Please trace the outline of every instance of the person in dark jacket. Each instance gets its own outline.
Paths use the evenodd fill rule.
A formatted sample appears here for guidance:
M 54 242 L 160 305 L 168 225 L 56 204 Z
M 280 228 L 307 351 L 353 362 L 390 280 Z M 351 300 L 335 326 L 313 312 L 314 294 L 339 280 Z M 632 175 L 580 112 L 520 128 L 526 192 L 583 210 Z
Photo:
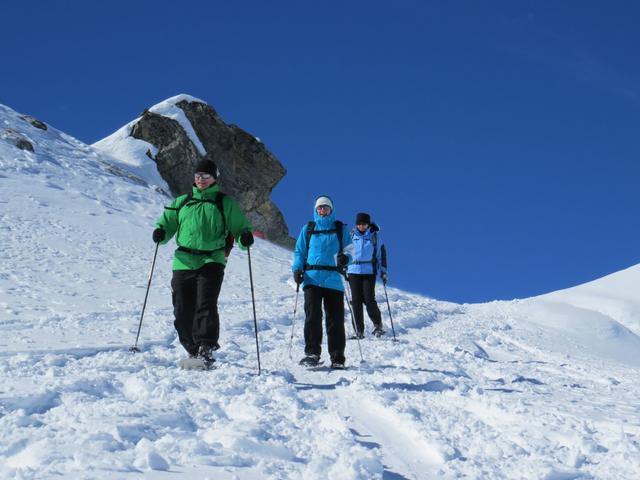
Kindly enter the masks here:
M 174 324 L 180 342 L 191 357 L 199 357 L 207 366 L 214 362 L 213 351 L 219 349 L 219 319 L 217 303 L 222 284 L 226 262 L 225 250 L 229 233 L 238 239 L 242 247 L 249 247 L 254 241 L 249 222 L 235 200 L 221 193 L 217 184 L 218 170 L 212 161 L 202 160 L 196 166 L 192 191 L 175 199 L 165 210 L 157 222 L 153 235 L 153 242 L 165 244 L 175 235 L 178 247 L 173 260 L 172 296 L 175 320 Z
M 378 337 L 382 336 L 385 332 L 383 328 L 381 314 L 375 298 L 375 288 L 377 271 L 386 283 L 387 276 L 386 267 L 380 261 L 381 240 L 379 227 L 375 223 L 371 223 L 370 215 L 366 213 L 358 213 L 356 217 L 356 226 L 351 232 L 354 249 L 354 258 L 347 271 L 349 283 L 352 295 L 352 304 L 355 322 L 357 330 L 356 337 L 364 339 L 364 324 L 363 303 L 366 307 L 367 313 L 374 326 L 373 334 Z
M 305 341 L 305 356 L 300 363 L 309 366 L 314 366 L 320 363 L 323 328 L 322 323 L 324 306 L 326 317 L 326 326 L 328 349 L 331 360 L 331 368 L 340 369 L 345 365 L 344 289 L 342 275 L 350 259 L 351 241 L 348 231 L 342 227 L 342 222 L 336 222 L 333 201 L 327 196 L 320 196 L 316 201 L 314 207 L 314 222 L 303 227 L 297 239 L 292 268 L 294 279 L 298 285 L 303 284 L 305 317 L 304 335 Z

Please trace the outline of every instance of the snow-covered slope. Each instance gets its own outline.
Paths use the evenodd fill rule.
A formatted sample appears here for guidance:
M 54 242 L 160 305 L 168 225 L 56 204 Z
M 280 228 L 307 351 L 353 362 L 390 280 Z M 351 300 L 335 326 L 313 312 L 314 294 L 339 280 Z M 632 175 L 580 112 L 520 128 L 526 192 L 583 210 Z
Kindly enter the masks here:
M 156 190 L 153 175 L 139 168 L 129 177 L 113 166 L 112 157 L 53 129 L 38 131 L 11 110 L 0 105 L 0 128 L 9 127 L 32 141 L 36 152 L 23 151 L 0 138 L 0 380 L 0 478 L 214 478 L 394 479 L 463 478 L 635 478 L 640 468 L 640 410 L 638 317 L 640 310 L 636 267 L 586 285 L 532 299 L 476 305 L 456 305 L 388 289 L 398 340 L 367 338 L 360 343 L 348 341 L 346 372 L 306 371 L 296 364 L 303 350 L 301 304 L 295 320 L 292 360 L 289 356 L 295 294 L 289 271 L 290 252 L 258 240 L 252 251 L 262 370 L 258 377 L 247 254 L 234 248 L 227 270 L 220 303 L 222 336 L 217 369 L 209 372 L 180 371 L 175 364 L 183 354 L 173 332 L 169 283 L 172 248 L 160 247 L 137 354 L 127 351 L 135 339 L 154 249 L 150 231 L 167 198 Z M 382 289 L 378 293 L 390 331 Z

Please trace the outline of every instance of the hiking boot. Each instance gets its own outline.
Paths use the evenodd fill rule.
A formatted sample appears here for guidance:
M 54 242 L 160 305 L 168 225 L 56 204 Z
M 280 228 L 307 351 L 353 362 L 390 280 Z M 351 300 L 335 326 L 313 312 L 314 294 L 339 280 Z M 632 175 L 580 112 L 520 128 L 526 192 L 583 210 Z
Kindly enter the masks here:
M 308 366 L 310 367 L 319 365 L 320 361 L 320 355 L 314 354 L 309 354 L 311 355 L 307 355 L 300 360 L 299 364 L 304 366 Z
M 201 345 L 198 351 L 197 357 L 203 360 L 206 365 L 210 365 L 215 362 L 215 358 L 213 356 L 213 352 L 217 349 L 215 346 Z
M 381 326 L 376 326 L 373 331 L 372 333 L 374 336 L 379 338 L 380 337 L 386 333 Z
M 331 364 L 331 369 L 338 370 L 343 370 L 346 368 L 344 362 L 334 361 L 332 361 Z
M 350 337 L 350 339 L 364 339 L 364 332 L 358 332 Z

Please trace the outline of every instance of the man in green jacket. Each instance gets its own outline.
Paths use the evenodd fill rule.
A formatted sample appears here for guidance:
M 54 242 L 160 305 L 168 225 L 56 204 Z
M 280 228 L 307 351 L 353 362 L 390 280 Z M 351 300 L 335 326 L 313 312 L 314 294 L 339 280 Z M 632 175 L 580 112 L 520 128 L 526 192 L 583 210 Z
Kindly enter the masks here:
M 180 342 L 191 357 L 200 357 L 207 366 L 214 362 L 213 351 L 219 349 L 219 319 L 217 303 L 222 284 L 228 251 L 227 241 L 230 235 L 239 240 L 242 247 L 250 247 L 254 241 L 249 222 L 235 200 L 221 193 L 216 183 L 218 172 L 216 165 L 211 161 L 203 160 L 197 164 L 195 171 L 195 182 L 190 193 L 178 197 L 165 210 L 157 222 L 153 235 L 153 242 L 165 244 L 175 235 L 178 247 L 173 259 L 172 296 L 175 319 L 174 323 Z

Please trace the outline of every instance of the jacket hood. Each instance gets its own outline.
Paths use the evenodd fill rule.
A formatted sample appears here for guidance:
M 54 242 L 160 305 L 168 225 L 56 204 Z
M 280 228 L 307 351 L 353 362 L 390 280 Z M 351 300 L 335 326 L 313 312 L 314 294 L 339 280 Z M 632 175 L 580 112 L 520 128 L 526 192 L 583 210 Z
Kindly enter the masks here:
M 330 214 L 326 216 L 320 216 L 314 206 L 314 220 L 318 226 L 322 228 L 322 229 L 331 227 L 335 221 L 335 208 L 332 209 Z M 335 202 L 333 206 L 335 207 Z

